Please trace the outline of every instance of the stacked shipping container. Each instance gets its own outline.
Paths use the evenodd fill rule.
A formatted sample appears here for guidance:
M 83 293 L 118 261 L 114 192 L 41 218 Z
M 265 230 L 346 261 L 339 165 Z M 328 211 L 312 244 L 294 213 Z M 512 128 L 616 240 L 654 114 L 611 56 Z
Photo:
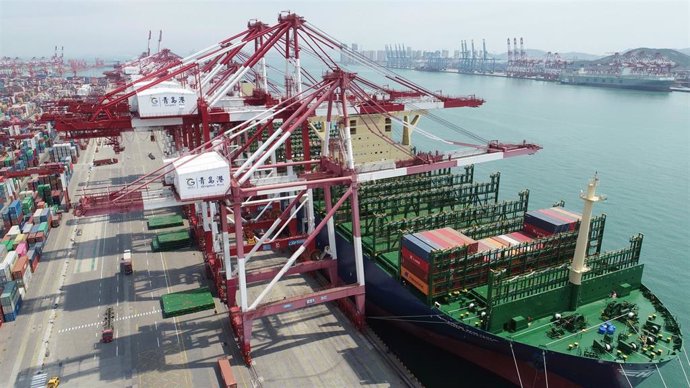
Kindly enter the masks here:
M 44 245 L 51 227 L 58 226 L 60 218 L 59 211 L 61 207 L 66 208 L 64 191 L 71 177 L 73 164 L 79 152 L 73 143 L 50 148 L 54 135 L 49 136 L 38 132 L 32 137 L 0 148 L 0 172 L 19 171 L 38 165 L 40 152 L 48 149 L 52 160 L 64 164 L 65 174 L 31 177 L 26 190 L 22 191 L 20 185 L 24 179 L 0 177 L 0 205 L 5 204 L 1 212 L 3 222 L 0 232 L 3 236 L 0 242 L 0 288 L 2 292 L 2 301 L 0 309 L 0 322 L 14 321 L 20 311 L 24 296 L 31 285 L 33 273 L 37 270 L 42 254 Z M 22 134 L 21 130 L 12 134 Z
M 430 274 L 432 274 L 435 267 L 433 261 L 432 252 L 448 250 L 454 248 L 464 247 L 469 255 L 477 252 L 479 248 L 478 242 L 450 228 L 439 229 L 404 235 L 402 238 L 400 256 L 400 276 L 411 283 L 411 284 L 425 295 L 429 295 Z
M 12 281 L 4 283 L 2 293 L 0 296 L 0 302 L 4 315 L 4 322 L 10 322 L 15 320 L 21 308 L 22 302 L 22 296 L 16 282 Z
M 553 208 L 526 212 L 523 231 L 509 233 L 484 238 L 477 241 L 450 228 L 445 228 L 409 234 L 402 236 L 399 260 L 400 277 L 428 297 L 435 297 L 440 293 L 456 291 L 452 284 L 468 284 L 479 281 L 478 274 L 487 272 L 478 269 L 497 257 L 495 252 L 500 251 L 505 259 L 517 255 L 523 255 L 541 247 L 534 239 L 561 233 L 574 231 L 580 219 L 579 215 L 561 208 Z M 465 267 L 469 270 L 461 270 L 463 280 L 453 280 L 458 269 Z M 486 255 L 477 254 L 487 251 Z M 471 259 L 471 263 L 465 262 Z
M 579 214 L 558 207 L 535 210 L 526 212 L 524 226 L 524 231 L 529 234 L 536 237 L 543 237 L 563 232 L 574 231 L 581 217 Z

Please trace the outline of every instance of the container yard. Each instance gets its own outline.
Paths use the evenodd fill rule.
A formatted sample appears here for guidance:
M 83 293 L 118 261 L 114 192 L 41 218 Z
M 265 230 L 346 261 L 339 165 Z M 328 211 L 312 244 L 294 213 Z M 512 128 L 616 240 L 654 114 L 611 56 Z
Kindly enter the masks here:
M 435 113 L 443 109 L 482 107 L 485 101 L 477 96 L 453 96 L 430 90 L 376 64 L 297 15 L 285 10 L 271 24 L 252 19 L 240 32 L 183 58 L 160 46 L 116 67 L 103 78 L 63 78 L 57 69 L 20 108 L 3 110 L 2 204 L 0 370 L 16 386 L 28 385 L 38 377 L 69 386 L 412 386 L 422 385 L 367 327 L 367 318 L 389 320 L 409 334 L 519 386 L 529 380 L 532 387 L 635 386 L 681 357 L 683 340 L 677 319 L 643 281 L 642 234 L 633 235 L 623 249 L 605 251 L 602 244 L 607 217 L 592 210 L 605 196 L 597 193 L 599 178 L 595 173 L 580 196 L 583 211 L 560 204 L 530 211 L 528 189 L 500 202 L 501 173 L 490 174 L 484 182 L 474 171 L 477 164 L 533 155 L 543 148 L 526 140 L 512 142 L 484 139 Z M 32 85 L 33 75 L 23 70 L 2 75 L 4 99 L 15 105 L 19 97 L 13 85 Z M 340 66 L 328 54 L 335 50 L 387 80 L 384 86 Z M 445 145 L 443 151 L 418 149 L 412 136 Z M 454 135 L 443 139 L 425 127 L 428 118 Z M 302 68 L 300 55 L 307 54 L 319 64 Z M 56 70 L 64 60 L 56 53 L 51 63 Z M 457 140 L 459 136 L 471 137 L 473 144 Z

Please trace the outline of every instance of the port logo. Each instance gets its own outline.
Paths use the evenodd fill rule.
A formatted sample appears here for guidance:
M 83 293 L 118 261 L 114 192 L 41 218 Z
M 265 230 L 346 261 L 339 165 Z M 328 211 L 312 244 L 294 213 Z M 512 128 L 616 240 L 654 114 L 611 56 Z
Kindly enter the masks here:
M 186 181 L 187 186 L 190 188 L 192 188 L 196 186 L 196 180 L 192 178 L 188 178 Z
M 185 96 L 175 96 L 169 95 L 171 96 L 161 96 L 163 97 L 155 96 L 151 96 L 150 99 L 151 106 L 156 107 L 161 106 L 161 100 L 162 102 L 162 106 L 169 107 L 178 107 L 176 106 L 183 107 L 186 101 Z

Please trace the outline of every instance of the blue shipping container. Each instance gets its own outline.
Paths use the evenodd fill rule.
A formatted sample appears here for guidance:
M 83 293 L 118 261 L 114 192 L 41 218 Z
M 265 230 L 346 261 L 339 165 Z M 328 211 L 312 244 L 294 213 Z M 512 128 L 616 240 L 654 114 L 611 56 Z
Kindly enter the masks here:
M 15 321 L 17 316 L 18 316 L 20 310 L 23 302 L 21 298 L 22 297 L 20 297 L 13 312 L 5 312 L 4 316 L 5 320 L 5 322 L 10 322 Z
M 526 213 L 525 218 L 525 223 L 535 226 L 548 232 L 556 233 L 567 232 L 569 229 L 570 223 L 565 221 L 553 218 L 543 213 L 536 211 L 531 211 Z
M 429 261 L 431 252 L 435 249 L 415 236 L 413 235 L 404 235 L 402 239 L 402 245 L 410 251 L 416 256 L 426 261 Z
M 424 236 L 420 233 L 414 233 L 414 236 L 431 247 L 435 250 L 442 250 L 445 248 L 443 247 Z

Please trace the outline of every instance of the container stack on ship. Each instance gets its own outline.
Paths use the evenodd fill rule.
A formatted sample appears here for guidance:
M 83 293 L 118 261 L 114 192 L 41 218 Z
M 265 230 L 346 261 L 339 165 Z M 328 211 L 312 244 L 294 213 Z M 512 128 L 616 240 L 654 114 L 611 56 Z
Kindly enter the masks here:
M 129 185 L 79 197 L 75 215 L 93 215 L 181 206 L 192 229 L 161 232 L 151 244 L 153 250 L 173 250 L 189 244 L 192 237 L 202 251 L 207 276 L 229 311 L 228 318 L 247 366 L 252 364 L 251 341 L 254 320 L 336 300 L 358 328 L 367 313 L 396 319 L 403 329 L 518 384 L 528 380 L 532 386 L 625 386 L 637 384 L 677 356 L 683 342 L 677 324 L 658 298 L 642 284 L 641 235 L 632 236 L 629 247 L 613 252 L 601 252 L 606 216 L 592 216 L 592 205 L 599 200 L 594 178 L 583 196 L 584 210 L 558 207 L 528 211 L 529 191 L 519 192 L 514 200 L 499 201 L 500 174 L 492 174 L 486 182 L 476 180 L 473 165 L 537 152 L 542 147 L 525 141 L 514 143 L 489 141 L 450 122 L 433 111 L 446 108 L 480 107 L 484 101 L 474 96 L 453 97 L 433 92 L 380 67 L 292 13 L 286 12 L 271 26 L 253 19 L 244 31 L 185 58 L 166 55 L 152 65 L 147 56 L 127 68 L 131 74 L 93 105 L 74 103 L 48 114 L 57 131 L 67 139 L 108 137 L 115 148 L 123 132 L 148 131 L 168 155 L 160 168 Z M 324 288 L 308 293 L 271 300 L 272 289 L 290 275 L 318 272 Z M 382 87 L 336 64 L 326 52 L 332 49 L 382 75 L 391 86 Z M 459 148 L 451 151 L 418 150 L 412 143 L 413 134 Z M 299 63 L 305 52 L 323 61 L 323 72 L 306 71 Z M 439 124 L 473 142 L 439 138 L 433 128 Z M 188 294 L 168 298 L 171 316 L 180 313 L 176 300 L 191 300 Z M 74 156 L 65 148 L 53 149 L 56 164 Z M 275 51 L 286 66 L 266 66 Z M 277 84 L 270 71 L 286 68 Z M 202 294 L 194 310 L 208 301 Z

